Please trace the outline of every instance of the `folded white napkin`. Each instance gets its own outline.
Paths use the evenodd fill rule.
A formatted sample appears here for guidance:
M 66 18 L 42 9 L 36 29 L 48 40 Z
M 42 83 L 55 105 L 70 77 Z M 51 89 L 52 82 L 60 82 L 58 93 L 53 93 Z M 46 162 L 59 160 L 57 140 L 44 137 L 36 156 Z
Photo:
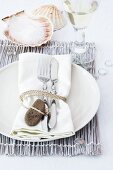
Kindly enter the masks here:
M 25 122 L 25 115 L 27 111 L 27 109 L 23 106 L 21 106 L 18 112 L 12 129 L 11 134 L 25 139 L 39 139 L 43 138 L 50 139 L 61 138 L 70 136 L 74 134 L 74 129 L 70 110 L 68 104 L 61 100 L 58 100 L 57 105 L 57 113 L 58 111 L 57 118 L 57 123 L 54 129 L 51 129 L 49 133 L 44 127 L 44 121 L 40 121 L 38 125 L 34 126 L 28 126 Z M 37 78 L 37 69 L 39 62 L 40 58 L 45 57 L 50 57 L 49 55 L 33 53 L 24 53 L 19 55 L 19 61 L 18 65 L 19 69 L 18 75 L 19 73 L 19 83 L 18 81 L 19 89 L 19 95 L 26 91 L 33 90 L 42 90 L 43 83 Z M 59 64 L 58 77 L 57 90 L 57 94 L 64 97 L 67 97 L 69 93 L 71 85 L 71 56 L 69 55 L 54 55 L 51 57 L 53 57 L 57 60 Z M 29 101 L 27 98 L 26 101 L 27 105 L 31 105 L 31 101 Z M 36 97 L 30 97 L 32 98 L 30 99 L 34 101 L 38 98 Z

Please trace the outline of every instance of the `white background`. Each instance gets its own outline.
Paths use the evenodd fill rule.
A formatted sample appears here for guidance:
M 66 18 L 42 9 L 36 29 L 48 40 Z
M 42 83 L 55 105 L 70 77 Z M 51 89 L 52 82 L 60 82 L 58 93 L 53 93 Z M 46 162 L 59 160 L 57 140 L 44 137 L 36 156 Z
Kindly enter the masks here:
M 81 170 L 113 170 L 113 67 L 109 68 L 106 67 L 108 74 L 105 76 L 101 76 L 98 82 L 100 87 L 101 97 L 101 102 L 98 114 L 99 116 L 100 133 L 102 148 L 102 156 L 92 157 L 79 156 L 70 158 L 62 157 L 16 157 L 0 156 L 0 170 L 15 170 L 13 169 L 20 170 L 25 170 L 23 169 L 31 170 L 40 169 L 47 170 L 51 169 L 58 170 L 74 170 L 72 169 Z M 110 58 L 113 62 L 113 0 L 100 0 L 99 7 L 88 28 L 86 34 L 88 41 L 95 41 L 97 48 L 97 67 L 103 67 L 105 60 Z M 0 0 L 0 18 L 4 17 L 11 14 L 23 9 L 33 7 L 38 7 L 38 3 L 42 3 L 41 0 Z M 54 34 L 53 39 L 62 40 L 74 40 L 74 34 L 73 30 L 71 26 L 67 26 L 60 31 L 59 31 Z M 61 0 L 55 0 L 57 4 L 61 5 Z M 43 0 L 43 2 L 47 2 L 50 0 Z

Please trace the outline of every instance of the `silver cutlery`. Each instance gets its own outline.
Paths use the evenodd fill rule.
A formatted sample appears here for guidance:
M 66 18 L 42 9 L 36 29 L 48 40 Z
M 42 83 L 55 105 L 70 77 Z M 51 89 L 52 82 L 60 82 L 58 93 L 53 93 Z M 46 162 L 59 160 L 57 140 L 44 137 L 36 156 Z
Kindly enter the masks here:
M 49 57 L 45 58 L 45 57 L 41 59 L 40 60 L 38 66 L 38 78 L 43 84 L 43 88 L 42 89 L 43 91 L 47 91 L 47 84 L 50 80 L 50 58 Z M 44 130 L 48 131 L 48 122 L 49 116 L 48 118 L 49 114 L 46 114 L 48 115 L 46 116 L 44 116 L 43 125 Z M 47 97 L 43 97 L 44 103 L 45 101 L 46 110 L 48 110 L 48 113 L 49 113 L 49 110 L 48 101 Z
M 49 57 L 47 58 L 43 57 L 45 58 L 40 59 L 38 66 L 38 78 L 43 84 L 43 89 L 44 91 L 47 90 L 47 84 L 50 80 L 50 61 Z
M 52 84 L 51 89 L 51 93 L 56 94 L 57 94 L 56 88 L 56 84 L 58 81 L 58 69 L 59 65 L 56 59 L 54 58 L 52 58 L 51 61 L 51 75 L 50 73 L 51 77 L 51 80 Z M 50 113 L 51 113 L 49 122 L 48 123 L 49 128 L 52 129 L 54 128 L 57 122 L 57 114 L 56 101 L 53 99 L 51 102 Z

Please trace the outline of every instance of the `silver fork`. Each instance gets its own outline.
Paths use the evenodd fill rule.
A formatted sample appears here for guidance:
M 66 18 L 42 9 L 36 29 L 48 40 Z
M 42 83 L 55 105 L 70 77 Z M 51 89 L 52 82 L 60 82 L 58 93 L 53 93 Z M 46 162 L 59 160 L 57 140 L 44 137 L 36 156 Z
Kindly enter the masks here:
M 46 91 L 48 87 L 47 88 L 47 84 L 50 80 L 50 60 L 51 62 L 50 57 L 42 56 L 43 57 L 39 60 L 38 69 L 38 78 L 43 84 L 42 90 L 45 91 Z M 49 115 L 47 115 L 46 117 L 45 115 L 43 122 L 43 126 L 46 131 L 48 131 L 48 125 Z M 43 97 L 44 103 L 45 101 L 46 109 L 49 109 L 48 99 L 45 97 Z
M 43 84 L 43 90 L 47 90 L 47 82 L 50 81 L 50 63 L 49 59 L 45 58 L 47 57 L 42 57 L 44 58 L 40 59 L 38 67 L 38 78 Z

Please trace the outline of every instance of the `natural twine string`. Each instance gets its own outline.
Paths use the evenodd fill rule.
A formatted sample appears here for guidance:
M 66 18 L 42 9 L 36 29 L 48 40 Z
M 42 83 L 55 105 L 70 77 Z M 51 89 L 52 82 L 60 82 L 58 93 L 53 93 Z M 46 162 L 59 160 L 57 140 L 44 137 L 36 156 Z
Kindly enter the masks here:
M 47 97 L 57 100 L 55 99 L 64 100 L 62 101 L 66 102 L 66 98 L 62 96 L 55 94 L 45 91 L 35 90 L 29 90 L 31 91 L 27 91 L 21 94 L 20 97 L 20 99 L 23 103 L 24 98 L 32 96 L 40 96 Z
M 66 102 L 66 98 L 62 96 L 50 93 L 46 91 L 34 90 L 29 90 L 31 91 L 27 91 L 21 94 L 20 96 L 20 100 L 22 104 L 25 108 L 30 109 L 30 108 L 42 114 L 43 115 L 44 115 L 46 114 L 42 112 L 36 108 L 32 106 L 26 106 L 24 102 L 24 98 L 25 99 L 31 96 L 40 96 L 47 97 L 48 99 L 48 97 L 53 99 L 56 100 L 56 99 L 61 100 L 65 102 Z

